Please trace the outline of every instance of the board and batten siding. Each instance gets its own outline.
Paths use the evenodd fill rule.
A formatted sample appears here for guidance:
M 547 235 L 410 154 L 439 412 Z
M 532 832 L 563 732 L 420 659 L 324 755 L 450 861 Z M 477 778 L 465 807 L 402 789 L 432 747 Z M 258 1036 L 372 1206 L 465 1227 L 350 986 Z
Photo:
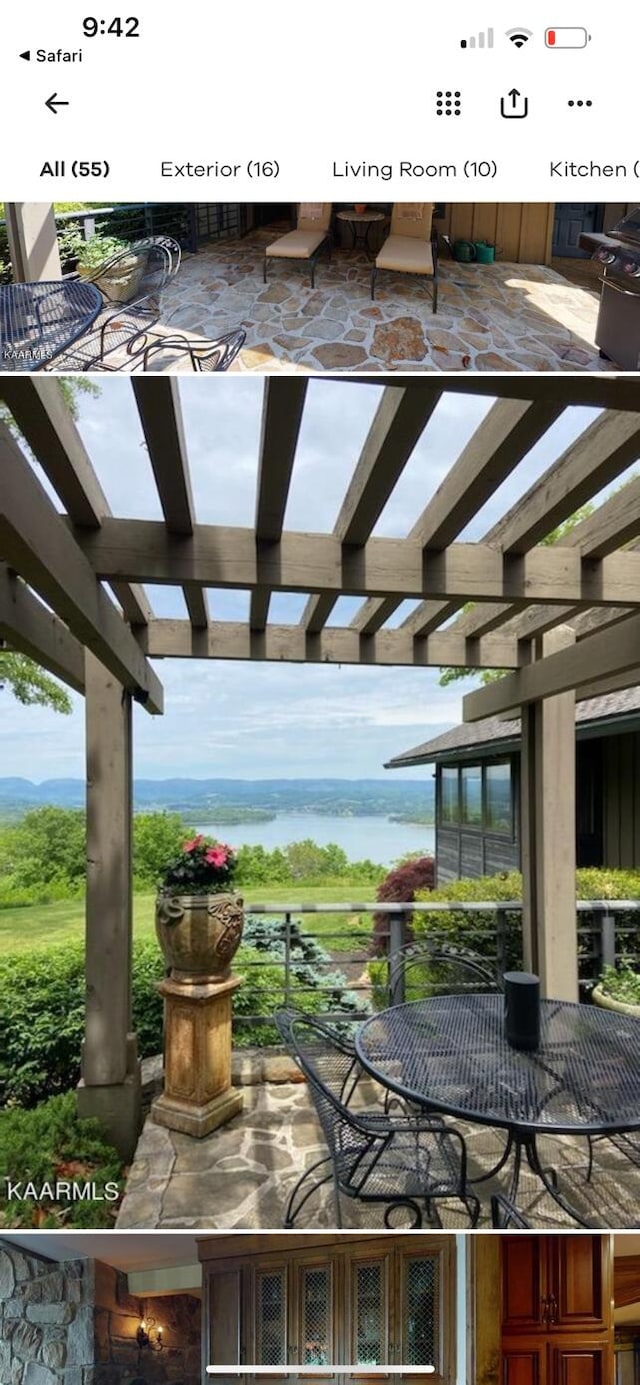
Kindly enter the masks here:
M 603 738 L 604 788 L 604 860 L 610 868 L 632 869 L 640 867 L 640 732 L 636 731 Z
M 524 204 L 520 203 L 446 203 L 444 216 L 434 222 L 439 233 L 448 235 L 454 240 L 487 241 L 497 246 L 500 260 L 520 263 L 548 265 L 551 260 L 555 204 L 537 203 Z

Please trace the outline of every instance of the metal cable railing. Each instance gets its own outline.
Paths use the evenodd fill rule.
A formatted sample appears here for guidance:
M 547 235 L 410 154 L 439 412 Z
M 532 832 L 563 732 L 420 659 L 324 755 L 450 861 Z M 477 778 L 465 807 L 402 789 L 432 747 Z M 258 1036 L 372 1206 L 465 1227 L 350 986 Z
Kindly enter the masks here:
M 245 976 L 248 984 L 238 992 L 234 1016 L 235 1037 L 246 1043 L 257 1030 L 262 1043 L 276 1037 L 270 1018 L 279 1006 L 306 1008 L 326 1019 L 359 1019 L 390 1003 L 390 979 L 384 956 L 424 935 L 433 943 L 447 943 L 473 950 L 500 972 L 522 964 L 522 901 L 441 901 L 410 903 L 383 903 L 357 900 L 326 903 L 247 902 L 244 947 L 234 969 Z M 576 903 L 581 995 L 586 1001 L 604 966 L 622 960 L 640 967 L 640 901 L 588 900 Z M 313 916 L 343 916 L 349 925 L 321 930 L 306 926 Z M 365 915 L 389 922 L 374 931 L 362 921 Z M 259 1009 L 251 1008 L 259 997 Z

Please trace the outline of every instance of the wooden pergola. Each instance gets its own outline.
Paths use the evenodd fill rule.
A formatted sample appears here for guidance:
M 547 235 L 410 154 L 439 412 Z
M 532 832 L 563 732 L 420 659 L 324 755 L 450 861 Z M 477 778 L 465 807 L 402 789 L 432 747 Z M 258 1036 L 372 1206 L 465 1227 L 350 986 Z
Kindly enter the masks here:
M 7 647 L 24 652 L 85 696 L 87 739 L 87 1013 L 79 1099 L 82 1112 L 101 1117 L 125 1156 L 132 1152 L 141 1119 L 139 1065 L 130 1019 L 132 750 L 131 699 L 160 715 L 164 692 L 150 660 L 169 658 L 276 661 L 430 668 L 445 665 L 509 670 L 506 677 L 465 697 L 465 719 L 523 710 L 522 817 L 525 955 L 549 994 L 576 999 L 574 699 L 639 681 L 640 650 L 640 476 L 613 493 L 559 543 L 544 545 L 552 530 L 631 467 L 640 455 L 640 384 L 628 377 L 388 378 L 331 532 L 302 533 L 285 528 L 285 515 L 309 381 L 283 377 L 265 381 L 254 524 L 250 529 L 197 522 L 177 381 L 163 377 L 122 380 L 121 389 L 133 390 L 164 519 L 149 521 L 113 517 L 94 467 L 54 378 L 2 378 L 0 392 L 25 442 L 60 500 L 62 515 L 15 435 L 0 424 L 0 636 Z M 424 470 L 424 507 L 403 539 L 376 537 L 373 531 L 442 395 L 486 394 L 495 401 L 435 492 Z M 568 407 L 578 403 L 603 410 L 477 543 L 458 541 L 468 523 Z M 242 623 L 212 619 L 206 595 L 210 588 L 236 588 L 250 592 L 249 618 Z M 184 620 L 157 619 L 143 584 L 181 585 L 189 616 Z M 274 624 L 269 618 L 271 595 L 278 592 L 304 593 L 308 601 L 297 625 Z M 349 626 L 327 624 L 341 594 L 362 598 Z M 206 386 L 213 417 L 220 391 L 236 385 L 215 377 Z M 388 624 L 406 597 L 420 604 L 397 626 Z M 343 378 L 343 389 L 382 383 Z

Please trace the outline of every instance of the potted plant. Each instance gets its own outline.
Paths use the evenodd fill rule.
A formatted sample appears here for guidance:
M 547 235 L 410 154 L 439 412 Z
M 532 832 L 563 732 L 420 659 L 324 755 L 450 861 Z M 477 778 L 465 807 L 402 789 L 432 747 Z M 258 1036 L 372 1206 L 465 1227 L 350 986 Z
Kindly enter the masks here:
M 640 1018 L 640 976 L 627 962 L 622 962 L 617 966 L 609 965 L 605 967 L 599 982 L 593 989 L 592 996 L 596 1005 Z
M 232 889 L 238 859 L 232 847 L 199 834 L 184 844 L 179 855 L 166 869 L 159 889 L 156 906 L 156 931 L 159 943 L 174 980 L 185 984 L 227 979 L 231 962 L 240 944 L 244 924 L 243 901 Z

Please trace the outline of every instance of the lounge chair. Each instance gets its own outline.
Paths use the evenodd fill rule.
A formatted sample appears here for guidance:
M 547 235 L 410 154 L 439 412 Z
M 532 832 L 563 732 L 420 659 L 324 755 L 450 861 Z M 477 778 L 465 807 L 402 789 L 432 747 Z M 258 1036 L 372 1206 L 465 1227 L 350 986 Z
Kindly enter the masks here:
M 280 237 L 266 248 L 263 266 L 263 281 L 267 282 L 268 259 L 281 259 L 296 260 L 311 264 L 311 287 L 315 287 L 315 267 L 321 253 L 326 247 L 331 253 L 331 240 L 330 227 L 332 212 L 332 204 L 304 203 L 300 205 L 296 229 Z
M 375 298 L 376 277 L 379 270 L 387 270 L 397 273 L 407 273 L 424 276 L 432 281 L 433 312 L 437 313 L 438 289 L 438 253 L 437 232 L 432 228 L 433 204 L 394 204 L 389 234 L 376 257 L 371 276 L 371 299 Z

